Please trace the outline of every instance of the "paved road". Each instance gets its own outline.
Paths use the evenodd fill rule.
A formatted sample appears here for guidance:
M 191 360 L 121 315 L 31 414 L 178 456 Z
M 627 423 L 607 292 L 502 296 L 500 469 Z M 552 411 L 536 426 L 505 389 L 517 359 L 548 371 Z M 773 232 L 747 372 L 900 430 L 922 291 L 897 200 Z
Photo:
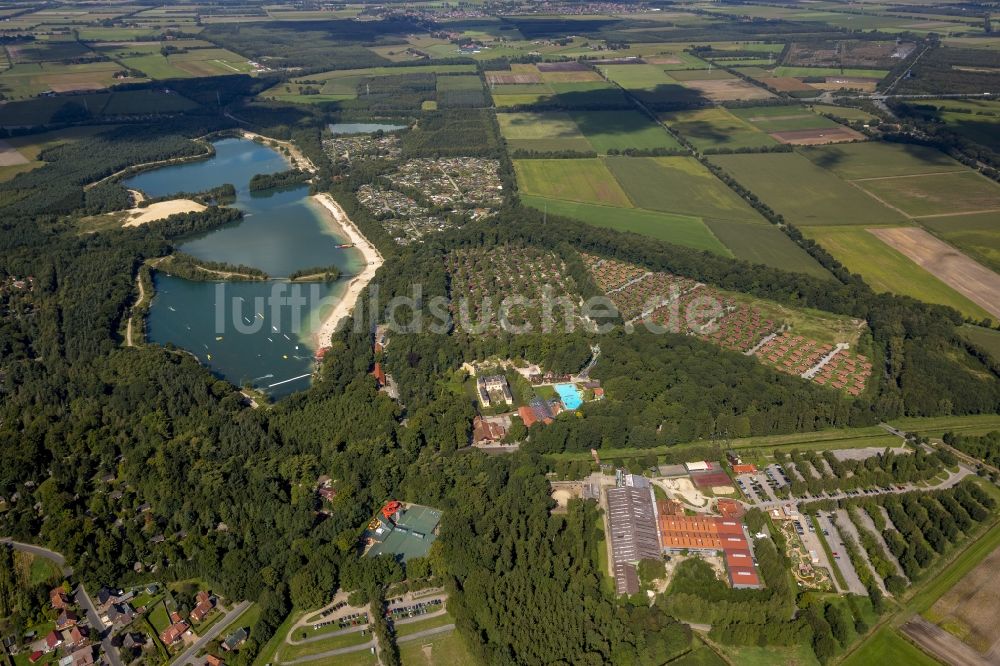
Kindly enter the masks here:
M 952 635 L 932 624 L 917 614 L 901 627 L 902 632 L 916 642 L 919 646 L 944 663 L 953 666 L 990 666 L 990 662 L 985 659 L 971 648 Z
M 11 545 L 15 550 L 32 554 L 49 560 L 55 563 L 65 577 L 71 576 L 73 571 L 71 567 L 67 566 L 63 555 L 54 551 L 38 546 L 14 541 L 6 537 L 0 537 L 0 543 L 6 543 Z
M 193 664 L 198 663 L 193 660 L 199 651 L 204 648 L 207 644 L 219 635 L 253 604 L 249 601 L 243 601 L 231 610 L 218 622 L 208 630 L 205 634 L 201 636 L 180 655 L 177 658 L 173 663 L 178 665 Z
M 81 583 L 74 592 L 75 599 L 85 611 L 91 630 L 97 633 L 101 638 L 101 648 L 108 662 L 113 666 L 123 666 L 118 649 L 111 644 L 111 631 L 107 630 L 100 617 L 92 600 Z

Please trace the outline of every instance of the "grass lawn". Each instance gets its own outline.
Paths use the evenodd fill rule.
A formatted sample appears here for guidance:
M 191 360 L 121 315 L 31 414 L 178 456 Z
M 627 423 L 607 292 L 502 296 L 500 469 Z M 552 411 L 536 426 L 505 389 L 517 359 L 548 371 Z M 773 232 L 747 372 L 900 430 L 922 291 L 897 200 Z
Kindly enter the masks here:
M 1000 331 L 993 329 L 988 329 L 976 326 L 964 325 L 959 329 L 959 333 L 968 340 L 972 342 L 993 356 L 996 360 L 1000 361 Z
M 573 218 L 592 225 L 628 232 L 632 232 L 684 246 L 710 251 L 726 256 L 734 256 L 705 225 L 700 218 L 634 208 L 624 208 L 593 204 L 573 202 L 528 195 L 522 195 L 521 199 L 524 204 L 551 214 Z
M 869 666 L 873 664 L 905 664 L 909 666 L 938 666 L 938 662 L 910 643 L 889 626 L 885 626 L 872 635 L 865 643 L 842 662 L 843 666 Z
M 292 627 L 303 615 L 307 611 L 293 611 L 276 630 L 274 636 L 264 645 L 254 661 L 254 666 L 262 666 L 276 662 L 275 656 L 279 647 L 283 645 L 286 637 Z
M 669 662 L 670 666 L 727 666 L 728 662 L 723 659 L 710 648 L 696 639 L 693 644 L 695 648 L 681 657 Z
M 740 666 L 813 666 L 819 663 L 808 645 L 799 645 L 787 647 L 777 646 L 758 647 L 754 646 L 735 646 L 721 645 L 720 647 L 730 659 L 731 662 Z
M 991 214 L 995 221 L 1000 216 L 996 211 L 1000 210 L 1000 185 L 971 170 L 959 172 L 858 181 L 862 188 L 880 199 L 914 217 L 953 213 L 994 210 Z
M 330 650 L 365 644 L 372 640 L 372 635 L 370 631 L 357 631 L 327 638 L 318 641 L 297 645 L 285 644 L 283 636 L 275 657 L 281 662 L 290 661 L 301 657 L 317 655 Z
M 927 218 L 920 220 L 920 224 L 939 237 L 962 250 L 971 257 L 995 271 L 1000 272 L 1000 226 L 997 222 L 999 213 L 995 212 L 985 212 L 983 213 Z
M 574 111 L 570 114 L 582 133 L 599 154 L 605 154 L 612 150 L 641 149 L 661 149 L 682 150 L 683 148 L 667 131 L 640 112 L 633 110 L 616 110 L 612 111 Z
M 708 218 L 766 223 L 748 204 L 693 157 L 664 157 L 646 158 L 610 157 L 605 161 L 612 172 L 637 207 L 646 209 Z
M 631 201 L 601 159 L 538 159 L 536 160 L 514 160 L 514 167 L 520 189 L 523 193 L 553 198 L 625 207 L 632 207 Z
M 699 149 L 704 150 L 716 148 L 732 149 L 751 148 L 776 145 L 777 141 L 723 107 L 676 112 L 666 114 L 662 117 L 669 126 Z
M 403 666 L 464 666 L 475 662 L 458 630 L 454 630 L 449 633 L 437 635 L 411 641 L 405 642 L 399 646 L 400 660 Z
M 990 317 L 989 313 L 953 289 L 863 228 L 842 226 L 844 227 L 804 227 L 803 233 L 820 244 L 852 272 L 857 273 L 876 291 L 894 293 L 913 297 L 927 302 L 951 306 L 960 312 L 979 320 Z
M 704 222 L 714 234 L 736 257 L 755 263 L 767 265 L 791 272 L 800 272 L 827 279 L 832 278 L 831 274 L 781 230 L 773 225 L 750 224 L 725 220 L 709 219 Z
M 426 619 L 422 619 L 409 622 L 402 624 L 396 623 L 395 628 L 396 636 L 401 638 L 425 630 L 443 626 L 454 623 L 454 618 L 446 612 L 442 615 Z
M 965 434 L 975 434 L 1000 429 L 1000 415 L 973 415 L 971 416 L 919 417 L 903 418 L 894 420 L 889 423 L 898 428 L 930 436 L 939 436 L 948 431 Z
M 905 219 L 902 215 L 879 203 L 860 190 L 843 181 L 831 172 L 795 153 L 772 153 L 764 154 L 720 155 L 708 158 L 715 164 L 723 168 L 741 184 L 750 190 L 777 212 L 796 225 L 837 225 L 902 223 Z
M 799 148 L 800 153 L 815 164 L 830 170 L 842 178 L 849 180 L 966 170 L 963 166 L 952 158 L 933 148 L 918 145 L 869 141 L 865 142 Z

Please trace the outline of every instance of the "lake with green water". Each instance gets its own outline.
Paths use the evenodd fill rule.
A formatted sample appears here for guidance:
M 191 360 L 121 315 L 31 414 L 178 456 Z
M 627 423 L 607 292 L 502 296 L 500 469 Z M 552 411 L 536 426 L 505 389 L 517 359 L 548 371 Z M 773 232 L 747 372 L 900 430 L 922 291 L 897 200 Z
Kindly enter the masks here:
M 139 174 L 124 183 L 127 188 L 140 190 L 152 198 L 183 192 L 200 192 L 229 182 L 237 188 L 236 206 L 244 211 L 244 220 L 190 239 L 179 245 L 179 250 L 201 259 L 253 266 L 267 272 L 273 279 L 261 282 L 195 282 L 154 271 L 155 294 L 147 320 L 147 337 L 151 343 L 175 345 L 191 352 L 215 374 L 238 385 L 249 384 L 277 398 L 308 387 L 316 349 L 311 336 L 326 312 L 341 298 L 351 277 L 362 270 L 364 259 L 357 249 L 336 247 L 347 242 L 327 226 L 325 210 L 308 196 L 308 186 L 251 194 L 247 185 L 254 174 L 279 172 L 290 168 L 285 158 L 265 145 L 243 139 L 227 139 L 214 142 L 215 156 L 207 160 L 160 168 Z M 344 277 L 333 283 L 290 283 L 282 278 L 301 268 L 338 265 Z

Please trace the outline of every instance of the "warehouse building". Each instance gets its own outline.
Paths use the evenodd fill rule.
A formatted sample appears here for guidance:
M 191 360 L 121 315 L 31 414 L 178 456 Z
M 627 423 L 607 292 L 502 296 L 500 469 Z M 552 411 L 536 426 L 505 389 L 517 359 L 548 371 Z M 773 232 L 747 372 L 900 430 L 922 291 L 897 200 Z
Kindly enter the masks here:
M 706 555 L 723 554 L 732 588 L 758 588 L 762 586 L 754 564 L 753 556 L 742 522 L 734 518 L 702 515 L 679 515 L 670 511 L 666 501 L 661 500 L 657 503 L 664 505 L 657 512 L 657 523 L 662 549 L 669 553 L 697 553 Z
M 636 483 L 637 479 L 631 478 L 631 484 L 608 489 L 606 493 L 612 564 L 617 594 L 636 594 L 640 588 L 635 565 L 642 559 L 661 559 L 661 551 L 653 493 L 648 484 Z

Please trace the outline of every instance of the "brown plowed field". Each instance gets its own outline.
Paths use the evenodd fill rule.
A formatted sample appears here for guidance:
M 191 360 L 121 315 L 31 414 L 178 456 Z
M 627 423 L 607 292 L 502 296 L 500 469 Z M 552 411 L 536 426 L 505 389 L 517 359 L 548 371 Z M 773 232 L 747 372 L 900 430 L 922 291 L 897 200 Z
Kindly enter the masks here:
M 771 137 L 785 144 L 802 145 L 822 145 L 863 139 L 864 135 L 848 127 L 834 127 L 832 128 L 824 128 L 782 131 L 770 133 Z

